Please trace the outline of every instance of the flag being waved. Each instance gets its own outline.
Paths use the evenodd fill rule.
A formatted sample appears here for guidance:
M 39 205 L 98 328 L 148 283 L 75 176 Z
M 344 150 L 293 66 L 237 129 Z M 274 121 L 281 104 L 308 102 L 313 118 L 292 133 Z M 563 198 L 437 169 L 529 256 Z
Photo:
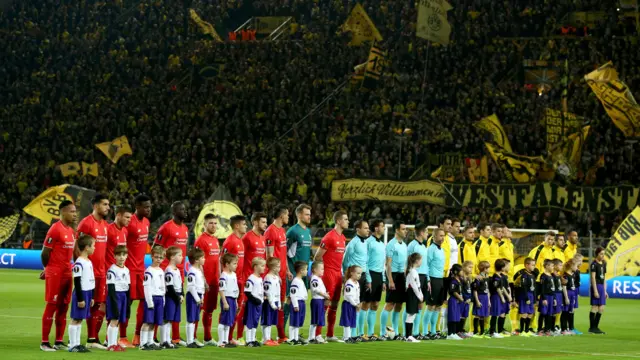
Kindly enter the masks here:
M 416 35 L 426 40 L 429 40 L 444 45 L 448 45 L 450 42 L 451 27 L 447 18 L 447 11 L 451 10 L 452 6 L 445 0 L 419 0 Z
M 96 147 L 104 153 L 114 164 L 118 162 L 121 157 L 125 155 L 132 155 L 132 150 L 129 144 L 128 140 L 126 136 L 122 136 L 111 141 L 102 143 L 96 144 Z
M 583 148 L 591 126 L 584 126 L 581 131 L 578 131 L 566 137 L 564 141 L 556 146 L 551 153 L 551 158 L 553 162 L 556 173 L 574 180 L 580 168 L 581 158 Z
M 196 24 L 200 30 L 202 34 L 210 36 L 215 40 L 219 42 L 223 42 L 222 38 L 218 35 L 215 29 L 212 24 L 201 19 L 195 10 L 191 9 L 189 11 L 190 17 Z
M 364 9 L 358 2 L 353 9 L 345 22 L 342 26 L 343 31 L 352 33 L 352 39 L 349 45 L 354 46 L 358 46 L 367 41 L 382 41 L 383 39 L 377 28 Z
M 378 45 L 373 45 L 370 51 L 367 63 L 366 63 L 364 71 L 364 77 L 362 85 L 364 88 L 371 89 L 375 88 L 384 70 L 386 63 L 387 52 L 382 50 Z
M 75 175 L 79 175 L 81 170 L 80 164 L 77 162 L 70 162 L 63 164 L 59 165 L 59 168 L 63 176 L 63 177 L 67 177 Z
M 60 212 L 58 208 L 59 204 L 66 199 L 74 202 L 78 211 L 78 218 L 80 219 L 92 212 L 91 198 L 97 193 L 92 190 L 73 185 L 65 184 L 49 188 L 39 195 L 26 206 L 22 209 L 28 214 L 39 219 L 49 225 L 55 220 L 59 218 Z
M 507 180 L 522 183 L 529 183 L 536 180 L 538 172 L 544 163 L 542 156 L 534 157 L 518 155 L 500 148 L 490 143 L 485 142 L 485 146 L 486 146 L 493 159 L 501 170 Z
M 584 77 L 588 84 L 601 102 L 613 122 L 622 132 L 627 137 L 640 137 L 640 108 L 627 85 L 619 79 L 618 74 L 613 66 L 612 62 L 608 62 Z
M 510 153 L 513 151 L 506 133 L 499 120 L 495 114 L 488 116 L 473 124 L 476 128 L 484 130 L 492 135 L 492 139 L 491 141 L 501 148 Z
M 89 164 L 89 163 L 82 162 L 82 172 L 84 176 L 90 175 L 96 177 L 99 175 L 98 164 L 99 163 L 93 163 Z

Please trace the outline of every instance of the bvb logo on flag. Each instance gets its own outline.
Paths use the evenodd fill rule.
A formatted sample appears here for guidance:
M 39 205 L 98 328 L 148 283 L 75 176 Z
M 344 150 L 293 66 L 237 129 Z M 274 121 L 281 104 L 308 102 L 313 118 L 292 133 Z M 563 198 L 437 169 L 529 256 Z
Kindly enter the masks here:
M 435 14 L 431 14 L 428 18 L 427 23 L 429 27 L 432 31 L 438 31 L 440 30 L 442 26 L 442 22 L 439 15 L 434 13 Z

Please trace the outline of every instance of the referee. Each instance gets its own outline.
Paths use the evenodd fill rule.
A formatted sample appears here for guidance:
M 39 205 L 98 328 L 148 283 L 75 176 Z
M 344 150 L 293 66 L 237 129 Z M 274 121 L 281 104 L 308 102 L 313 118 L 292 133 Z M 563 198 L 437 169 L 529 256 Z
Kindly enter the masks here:
M 425 324 L 430 324 L 430 329 L 429 340 L 442 339 L 442 335 L 436 335 L 436 325 L 438 320 L 438 316 L 445 299 L 445 292 L 443 275 L 445 266 L 445 255 L 441 246 L 445 237 L 445 230 L 440 228 L 434 231 L 433 240 L 427 251 L 427 266 L 428 270 L 427 279 L 428 282 L 427 287 L 429 293 L 426 297 L 427 308 L 423 322 Z M 426 334 L 426 329 L 422 329 L 424 330 Z

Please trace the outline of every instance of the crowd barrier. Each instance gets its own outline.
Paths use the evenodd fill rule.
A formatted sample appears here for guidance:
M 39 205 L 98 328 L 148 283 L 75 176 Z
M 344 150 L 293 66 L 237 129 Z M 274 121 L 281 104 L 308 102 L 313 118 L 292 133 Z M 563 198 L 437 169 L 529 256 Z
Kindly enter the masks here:
M 14 269 L 41 270 L 43 269 L 40 256 L 41 251 L 37 250 L 9 249 L 0 249 L 0 269 Z M 611 298 L 640 299 L 640 276 L 620 276 L 607 280 L 607 290 Z M 589 274 L 581 274 L 580 296 L 589 296 Z M 145 255 L 145 268 L 151 264 L 151 256 Z M 185 271 L 188 271 L 190 265 L 186 258 Z

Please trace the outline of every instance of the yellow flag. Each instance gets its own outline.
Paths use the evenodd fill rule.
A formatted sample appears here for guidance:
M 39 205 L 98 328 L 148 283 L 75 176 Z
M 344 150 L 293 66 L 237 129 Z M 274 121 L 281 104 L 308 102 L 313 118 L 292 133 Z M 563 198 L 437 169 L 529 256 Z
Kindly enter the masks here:
M 584 122 L 584 118 L 572 113 L 564 112 L 557 110 L 546 108 L 542 124 L 546 126 L 547 138 L 547 150 L 550 154 L 553 148 L 567 138 L 568 135 L 574 132 L 581 127 Z
M 383 39 L 375 25 L 361 5 L 358 2 L 352 10 L 349 16 L 342 27 L 343 31 L 352 33 L 352 39 L 349 45 L 354 46 L 358 46 L 367 41 L 382 41 Z
M 442 45 L 448 45 L 450 42 L 451 27 L 447 18 L 447 11 L 451 10 L 452 6 L 445 0 L 419 0 L 416 35 L 426 40 L 429 40 Z
M 583 148 L 591 126 L 585 126 L 579 131 L 567 136 L 563 142 L 559 144 L 552 150 L 551 157 L 553 161 L 554 168 L 558 174 L 572 178 L 575 178 L 580 168 L 580 162 Z
M 120 158 L 125 155 L 132 155 L 132 150 L 129 144 L 128 140 L 126 136 L 122 136 L 111 141 L 102 143 L 96 144 L 96 147 L 102 151 L 114 164 L 117 163 Z
M 514 154 L 498 147 L 490 143 L 485 142 L 485 145 L 495 162 L 499 166 L 507 180 L 522 183 L 529 183 L 535 181 L 537 178 L 537 173 L 545 161 L 540 157 L 533 157 Z
M 59 165 L 59 168 L 64 178 L 65 177 L 71 176 L 75 175 L 79 174 L 81 170 L 80 165 L 78 162 L 70 162 L 63 164 Z
M 366 64 L 364 72 L 364 77 L 362 86 L 368 89 L 373 89 L 376 85 L 382 74 L 387 60 L 386 61 L 387 52 L 380 49 L 377 45 L 373 45 L 370 51 L 367 63 Z
M 215 40 L 219 42 L 223 42 L 222 38 L 218 35 L 215 29 L 212 24 L 201 19 L 195 10 L 191 9 L 189 11 L 190 17 L 196 24 L 199 28 L 202 34 L 211 36 Z
M 194 231 L 196 238 L 200 236 L 204 230 L 203 226 L 204 222 L 204 217 L 209 213 L 217 215 L 219 219 L 219 223 L 215 235 L 218 239 L 223 239 L 229 236 L 233 230 L 230 223 L 230 218 L 236 215 L 242 215 L 242 212 L 236 204 L 230 201 L 220 200 L 215 200 L 215 201 L 205 204 L 201 211 L 195 224 Z
M 622 132 L 627 137 L 640 137 L 640 108 L 627 85 L 618 78 L 618 74 L 610 61 L 599 68 L 588 74 L 584 77 L 588 84 L 599 99 L 610 117 L 614 123 Z
M 611 238 L 605 250 L 605 259 L 607 266 L 606 279 L 613 278 L 619 276 L 638 276 L 640 273 L 640 205 L 630 213 L 618 228 Z
M 437 179 L 438 179 L 449 182 L 454 182 L 456 173 L 455 172 L 455 167 L 449 166 L 444 166 L 444 165 L 439 167 L 434 171 L 432 172 L 431 177 Z
M 78 220 L 92 212 L 91 198 L 95 195 L 96 191 L 73 185 L 65 184 L 49 188 L 39 195 L 26 206 L 22 209 L 28 214 L 39 219 L 49 225 L 61 215 L 58 207 L 62 201 L 67 200 L 74 202 L 78 211 Z
M 466 158 L 465 162 L 467 169 L 469 180 L 472 183 L 488 183 L 488 165 L 487 158 L 488 157 L 484 156 L 480 159 L 470 158 Z
M 0 245 L 4 242 L 9 239 L 14 232 L 18 223 L 20 216 L 20 214 L 12 208 L 7 205 L 0 204 Z
M 476 128 L 484 130 L 492 135 L 492 141 L 501 148 L 510 153 L 512 152 L 512 149 L 509 140 L 505 131 L 496 115 L 492 114 L 493 115 L 488 116 L 473 124 Z
M 89 163 L 82 162 L 82 172 L 84 176 L 90 175 L 96 177 L 99 175 L 98 164 L 99 163 L 93 163 L 89 164 Z

